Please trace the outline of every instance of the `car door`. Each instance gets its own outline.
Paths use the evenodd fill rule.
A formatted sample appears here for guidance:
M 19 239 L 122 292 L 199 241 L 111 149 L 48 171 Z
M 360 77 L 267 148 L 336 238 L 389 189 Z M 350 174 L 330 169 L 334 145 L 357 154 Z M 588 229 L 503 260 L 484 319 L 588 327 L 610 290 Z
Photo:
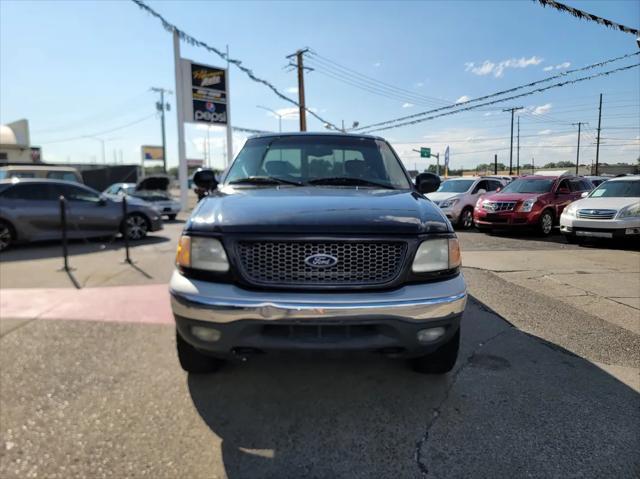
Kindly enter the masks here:
M 37 240 L 58 239 L 61 234 L 59 201 L 47 183 L 31 182 L 17 183 L 6 190 L 1 197 L 2 209 L 6 210 L 7 216 L 11 221 L 16 229 L 19 238 L 27 240 Z
M 567 205 L 574 201 L 575 193 L 571 191 L 570 181 L 567 177 L 558 182 L 555 192 L 556 218 L 559 218 L 562 212 Z
M 87 187 L 66 183 L 58 185 L 67 202 L 67 212 L 69 237 L 78 238 L 115 234 L 118 229 L 121 213 L 119 205 L 107 199 L 102 199 L 98 192 Z

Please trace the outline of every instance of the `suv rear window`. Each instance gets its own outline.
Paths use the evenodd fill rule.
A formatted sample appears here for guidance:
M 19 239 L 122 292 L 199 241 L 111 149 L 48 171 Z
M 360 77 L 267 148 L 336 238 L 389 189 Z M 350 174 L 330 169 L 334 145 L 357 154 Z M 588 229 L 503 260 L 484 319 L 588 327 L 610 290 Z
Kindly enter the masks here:
M 48 184 L 36 183 L 27 183 L 25 184 L 17 184 L 5 189 L 1 194 L 2 198 L 18 200 L 39 201 L 56 200 L 54 193 Z

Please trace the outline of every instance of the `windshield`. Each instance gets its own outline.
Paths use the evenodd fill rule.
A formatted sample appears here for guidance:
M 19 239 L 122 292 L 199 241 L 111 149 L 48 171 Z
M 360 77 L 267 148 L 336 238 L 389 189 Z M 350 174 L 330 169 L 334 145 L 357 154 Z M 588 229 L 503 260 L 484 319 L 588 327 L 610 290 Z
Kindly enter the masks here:
M 445 180 L 440 186 L 436 192 L 451 192 L 460 193 L 468 191 L 470 187 L 474 184 L 475 180 Z
M 249 183 L 251 179 L 256 184 L 267 185 L 288 184 L 327 184 L 344 186 L 377 187 L 409 189 L 411 185 L 398 159 L 386 142 L 374 139 L 349 136 L 311 135 L 299 136 L 286 136 L 257 138 L 248 140 L 231 167 L 225 179 L 225 183 Z M 263 181 L 270 178 L 283 181 Z
M 600 186 L 591 192 L 590 197 L 640 197 L 640 181 L 611 181 L 600 184 Z
M 528 179 L 520 178 L 522 179 L 517 179 L 507 185 L 502 191 L 502 193 L 541 193 L 550 192 L 554 182 L 552 179 Z

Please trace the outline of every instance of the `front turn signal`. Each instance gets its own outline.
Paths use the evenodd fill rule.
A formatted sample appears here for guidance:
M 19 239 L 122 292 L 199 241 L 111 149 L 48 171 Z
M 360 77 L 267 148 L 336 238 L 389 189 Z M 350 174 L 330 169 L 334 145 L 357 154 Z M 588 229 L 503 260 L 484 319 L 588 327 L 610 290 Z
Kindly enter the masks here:
M 185 267 L 187 268 L 191 267 L 191 238 L 188 236 L 181 236 L 178 245 L 176 255 L 176 265 L 181 267 Z

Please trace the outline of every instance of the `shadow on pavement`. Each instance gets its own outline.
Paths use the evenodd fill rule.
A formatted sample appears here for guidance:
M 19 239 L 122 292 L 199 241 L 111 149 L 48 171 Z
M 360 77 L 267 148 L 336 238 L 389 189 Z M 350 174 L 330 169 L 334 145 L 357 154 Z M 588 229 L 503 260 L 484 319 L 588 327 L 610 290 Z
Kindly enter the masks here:
M 5 262 L 44 259 L 58 257 L 62 258 L 62 247 L 60 241 L 44 241 L 25 244 L 20 244 L 13 246 L 8 250 L 0 253 L 0 262 Z M 108 240 L 102 239 L 70 240 L 68 246 L 68 252 L 69 256 L 79 255 L 105 251 L 124 250 L 124 241 L 119 237 L 115 239 L 109 238 Z M 147 236 L 142 240 L 130 242 L 130 249 L 134 250 L 136 247 L 159 244 L 172 240 L 168 237 L 151 234 Z
M 222 439 L 222 454 L 227 477 L 424 477 L 427 473 L 439 477 L 632 477 L 640 465 L 640 440 L 637 435 L 639 394 L 587 361 L 562 348 L 515 329 L 472 297 L 463 318 L 463 345 L 455 372 L 443 377 L 425 376 L 413 372 L 401 361 L 372 356 L 334 356 L 318 355 L 256 356 L 245 364 L 229 366 L 215 375 L 188 375 L 188 386 L 195 408 L 210 429 Z

